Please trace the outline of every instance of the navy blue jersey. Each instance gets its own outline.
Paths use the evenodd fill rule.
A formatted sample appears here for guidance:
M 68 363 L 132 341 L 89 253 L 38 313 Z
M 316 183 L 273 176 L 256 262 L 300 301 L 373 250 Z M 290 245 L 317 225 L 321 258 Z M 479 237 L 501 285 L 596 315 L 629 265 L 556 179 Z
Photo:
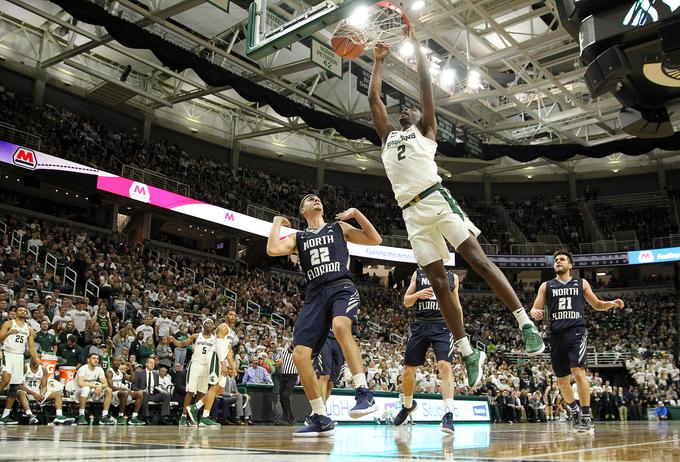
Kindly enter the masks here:
M 443 319 L 438 302 L 433 294 L 432 299 L 426 300 L 418 299 L 414 306 L 415 315 L 417 320 L 426 320 L 430 321 Z M 416 292 L 426 289 L 431 287 L 430 283 L 425 272 L 419 268 L 416 271 Z M 451 290 L 455 289 L 455 283 L 454 274 L 451 272 L 447 272 L 449 284 Z
M 300 259 L 300 263 L 306 280 L 305 291 L 312 291 L 340 279 L 351 279 L 349 268 L 350 259 L 346 241 L 345 241 L 341 225 L 336 222 L 328 224 L 317 230 L 307 230 L 296 233 L 296 243 Z
M 583 289 L 583 280 L 573 278 L 564 283 L 556 279 L 549 280 L 546 285 L 546 303 L 548 311 L 548 320 L 550 324 L 550 331 L 556 332 L 577 327 L 585 327 L 586 325 L 584 312 L 586 304 Z

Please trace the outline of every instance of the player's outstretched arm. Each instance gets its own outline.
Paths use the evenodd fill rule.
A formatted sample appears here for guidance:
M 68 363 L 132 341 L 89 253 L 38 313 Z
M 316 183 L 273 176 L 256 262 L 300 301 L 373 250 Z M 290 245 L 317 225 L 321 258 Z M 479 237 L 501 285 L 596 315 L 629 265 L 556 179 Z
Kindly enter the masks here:
M 416 273 L 415 271 L 412 276 L 410 284 L 404 296 L 404 306 L 408 308 L 412 307 L 419 299 L 429 300 L 433 296 L 433 292 L 431 288 L 427 288 L 420 291 L 416 291 Z
M 387 110 L 381 99 L 382 79 L 382 74 L 384 65 L 384 61 L 389 52 L 389 48 L 378 45 L 374 50 L 374 63 L 369 86 L 369 104 L 372 116 L 374 127 L 383 142 L 386 140 L 389 133 L 395 129 L 390 122 L 388 117 Z
M 194 343 L 198 337 L 198 334 L 192 334 L 192 335 L 183 341 L 179 341 L 173 337 L 172 336 L 168 339 L 177 347 L 184 348 Z
M 336 220 L 339 220 L 342 228 L 343 228 L 343 234 L 346 240 L 355 244 L 366 245 L 378 245 L 382 243 L 382 238 L 369 220 L 356 208 L 350 208 L 336 215 Z M 355 228 L 349 224 L 342 222 L 353 218 L 357 221 L 361 228 L 361 229 Z
M 546 302 L 546 287 L 547 285 L 544 281 L 539 288 L 538 293 L 535 300 L 532 308 L 530 312 L 531 317 L 535 320 L 542 320 L 544 317 L 544 309 Z
M 588 281 L 584 279 L 583 284 L 584 296 L 586 300 L 595 310 L 600 311 L 606 311 L 613 308 L 624 308 L 624 302 L 620 299 L 616 299 L 612 301 L 604 301 L 599 299 L 593 291 Z
M 428 60 L 421 48 L 419 43 L 415 36 L 411 35 L 417 60 L 417 68 L 420 90 L 421 112 L 421 117 L 419 129 L 425 137 L 435 140 L 437 127 L 436 122 L 436 112 L 430 72 L 430 65 Z
M 296 252 L 296 247 L 295 234 L 290 234 L 284 238 L 280 238 L 281 227 L 284 226 L 291 227 L 290 221 L 286 218 L 281 216 L 276 216 L 273 221 L 268 238 L 266 251 L 269 256 L 285 256 Z

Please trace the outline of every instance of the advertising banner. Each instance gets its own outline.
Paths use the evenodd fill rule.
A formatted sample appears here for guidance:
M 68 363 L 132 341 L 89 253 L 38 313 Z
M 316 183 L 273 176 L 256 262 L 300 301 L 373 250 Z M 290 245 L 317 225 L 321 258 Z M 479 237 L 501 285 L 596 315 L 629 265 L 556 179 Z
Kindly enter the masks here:
M 671 247 L 673 248 L 668 248 L 634 251 L 628 252 L 628 260 L 629 264 L 638 264 L 661 263 L 667 262 L 680 261 L 680 247 Z

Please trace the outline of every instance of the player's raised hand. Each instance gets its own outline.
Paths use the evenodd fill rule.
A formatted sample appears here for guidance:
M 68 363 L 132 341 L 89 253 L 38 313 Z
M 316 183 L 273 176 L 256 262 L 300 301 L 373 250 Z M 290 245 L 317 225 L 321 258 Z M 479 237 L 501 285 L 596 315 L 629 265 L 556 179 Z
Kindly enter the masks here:
M 376 59 L 381 61 L 384 60 L 389 53 L 389 47 L 388 47 L 380 43 L 375 46 L 374 51 L 374 55 Z
M 538 320 L 543 320 L 544 316 L 544 314 L 543 310 L 532 308 L 530 311 L 530 315 L 533 319 Z
M 414 295 L 417 295 L 418 299 L 425 299 L 423 300 L 431 299 L 434 295 L 433 291 L 431 288 L 427 288 L 421 290 L 415 293 L 417 294 Z
M 346 221 L 356 217 L 358 213 L 358 209 L 354 208 L 350 208 L 346 210 L 337 214 L 335 218 L 337 220 L 342 221 Z
M 623 300 L 619 299 L 615 299 L 613 302 L 615 306 L 614 307 L 614 308 L 618 308 L 620 309 L 624 308 L 625 304 L 624 304 Z
M 278 224 L 287 227 L 291 227 L 291 224 L 287 217 L 281 216 L 275 216 L 273 220 L 273 224 Z

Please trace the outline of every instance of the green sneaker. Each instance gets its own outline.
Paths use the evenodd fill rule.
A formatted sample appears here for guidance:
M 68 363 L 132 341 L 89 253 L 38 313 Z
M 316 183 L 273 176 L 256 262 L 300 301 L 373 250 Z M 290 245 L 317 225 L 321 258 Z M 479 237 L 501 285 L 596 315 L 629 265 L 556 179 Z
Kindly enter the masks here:
M 117 419 L 117 425 L 123 426 L 127 426 L 128 425 L 128 421 L 127 417 L 123 416 L 119 416 Z
M 184 415 L 182 415 L 179 419 L 178 426 L 182 427 L 186 427 L 190 425 L 189 424 L 186 416 Z
M 39 421 L 35 415 L 31 415 L 29 416 L 28 417 L 28 425 L 36 425 L 40 422 Z
M 69 425 L 75 423 L 75 419 L 70 417 L 67 417 L 63 415 L 59 415 L 61 416 L 56 416 L 52 422 L 56 425 Z
M 475 389 L 481 383 L 483 374 L 483 365 L 486 360 L 486 356 L 485 352 L 475 349 L 472 354 L 462 357 L 467 373 L 468 381 L 468 386 Z
M 207 427 L 220 428 L 221 424 L 215 421 L 209 417 L 202 417 L 199 423 L 199 427 Z
M 535 356 L 541 354 L 545 349 L 545 345 L 537 329 L 533 323 L 527 324 L 522 327 L 522 335 L 526 350 L 527 356 Z
M 140 419 L 136 416 L 135 415 L 129 422 L 129 424 L 135 426 L 141 426 L 146 425 L 146 422 Z
M 0 418 L 0 425 L 18 425 L 18 421 L 14 419 L 10 416 L 6 416 L 8 417 Z
M 111 416 L 107 415 L 108 416 L 104 416 L 99 419 L 98 424 L 101 425 L 107 426 L 116 425 L 116 422 Z
M 83 415 L 80 415 L 77 421 L 77 425 L 89 425 L 88 419 Z
M 197 409 L 195 405 L 190 405 L 187 409 L 187 416 L 189 420 L 192 425 L 193 426 L 197 425 L 199 422 L 198 412 L 199 413 L 198 407 Z

